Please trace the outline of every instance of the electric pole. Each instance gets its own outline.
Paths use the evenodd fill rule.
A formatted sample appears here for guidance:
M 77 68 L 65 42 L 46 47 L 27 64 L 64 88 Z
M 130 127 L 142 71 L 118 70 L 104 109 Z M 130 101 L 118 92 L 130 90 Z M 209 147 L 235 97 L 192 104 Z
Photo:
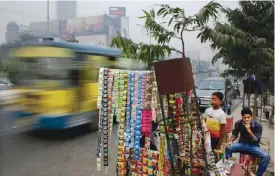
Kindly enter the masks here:
M 49 0 L 47 0 L 47 29 L 48 37 L 50 37 L 49 34 Z

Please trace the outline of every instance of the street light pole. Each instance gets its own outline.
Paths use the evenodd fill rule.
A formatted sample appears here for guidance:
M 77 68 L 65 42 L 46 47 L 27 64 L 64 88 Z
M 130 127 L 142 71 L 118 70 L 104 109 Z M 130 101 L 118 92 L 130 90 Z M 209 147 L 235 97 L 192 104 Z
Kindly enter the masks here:
M 49 0 L 47 0 L 47 28 L 48 38 L 49 36 Z

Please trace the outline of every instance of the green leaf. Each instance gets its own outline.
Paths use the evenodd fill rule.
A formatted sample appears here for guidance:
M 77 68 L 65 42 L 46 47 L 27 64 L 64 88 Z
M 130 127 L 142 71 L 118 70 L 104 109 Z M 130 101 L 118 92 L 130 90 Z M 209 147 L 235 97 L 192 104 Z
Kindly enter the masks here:
M 255 39 L 255 45 L 257 46 L 261 46 L 266 45 L 266 39 L 264 38 L 259 38 Z
M 151 18 L 152 17 L 154 20 L 155 16 L 155 12 L 152 8 L 150 11 Z
M 172 18 L 169 20 L 168 26 L 170 26 L 174 19 L 174 17 L 170 17 Z
M 160 8 L 157 13 L 158 16 L 161 16 L 166 10 L 166 8 Z
M 151 16 L 150 15 L 150 13 L 146 12 L 148 11 L 142 10 L 146 16 L 147 17 Z
M 165 11 L 162 17 L 163 18 L 164 18 L 169 14 L 166 10 L 166 13 Z
M 137 17 L 140 19 L 147 18 L 147 16 L 139 16 L 141 17 Z

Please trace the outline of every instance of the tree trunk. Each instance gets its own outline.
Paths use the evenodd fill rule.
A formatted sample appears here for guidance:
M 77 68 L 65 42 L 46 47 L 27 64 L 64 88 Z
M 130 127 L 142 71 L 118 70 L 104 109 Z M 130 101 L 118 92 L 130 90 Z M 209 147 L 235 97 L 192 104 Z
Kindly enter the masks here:
M 182 38 L 182 57 L 185 58 L 185 44 Z
M 258 116 L 258 104 L 257 100 L 258 96 L 258 91 L 256 91 L 254 95 L 254 100 L 253 113 L 253 119 L 256 119 L 254 118 Z
M 148 62 L 148 68 L 146 69 L 151 70 L 152 66 L 152 63 L 150 59 Z
M 181 37 L 182 47 L 182 57 L 185 58 L 185 44 L 183 38 L 183 34 L 184 30 L 182 28 L 181 32 L 181 36 L 179 37 Z

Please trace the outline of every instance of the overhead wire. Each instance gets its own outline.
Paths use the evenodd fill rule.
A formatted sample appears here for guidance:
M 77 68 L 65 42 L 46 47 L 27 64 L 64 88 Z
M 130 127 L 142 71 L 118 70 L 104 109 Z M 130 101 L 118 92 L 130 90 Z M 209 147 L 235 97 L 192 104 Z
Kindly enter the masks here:
M 13 10 L 5 8 L 0 7 L 0 11 L 3 10 L 1 11 L 6 11 L 14 13 L 23 14 L 24 14 L 35 16 L 33 15 L 38 16 L 45 18 L 48 18 L 44 16 L 36 13 L 33 13 L 21 11 Z

